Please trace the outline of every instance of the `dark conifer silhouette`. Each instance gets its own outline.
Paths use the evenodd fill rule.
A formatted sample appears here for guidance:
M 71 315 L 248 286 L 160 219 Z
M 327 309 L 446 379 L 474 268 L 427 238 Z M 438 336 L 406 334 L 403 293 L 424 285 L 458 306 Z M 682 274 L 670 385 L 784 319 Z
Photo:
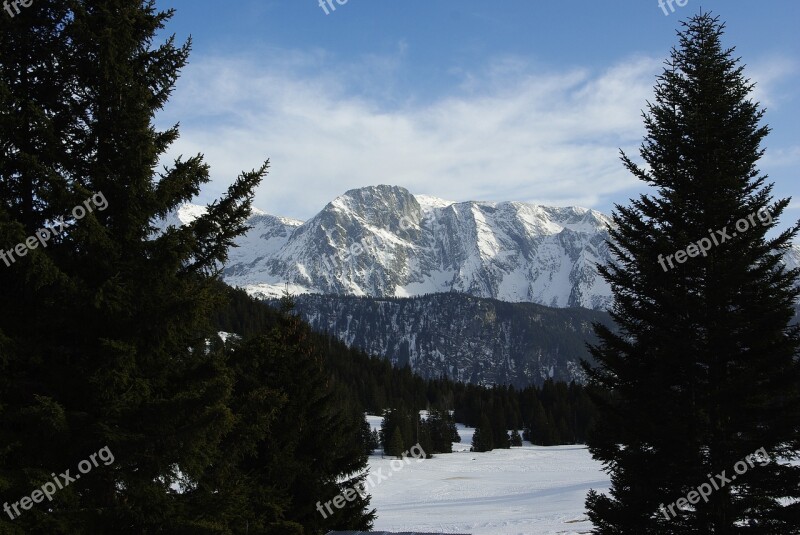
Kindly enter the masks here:
M 656 87 L 656 99 L 645 118 L 647 136 L 640 152 L 647 166 L 642 168 L 624 156 L 627 169 L 656 190 L 655 195 L 643 195 L 627 207 L 617 206 L 611 246 L 619 264 L 600 268 L 615 293 L 614 320 L 622 328 L 619 335 L 597 325 L 601 343 L 591 351 L 599 366 L 586 366 L 602 414 L 589 443 L 593 456 L 603 462 L 613 481 L 609 496 L 591 492 L 586 503 L 597 534 L 663 533 L 800 533 L 800 468 L 787 466 L 783 460 L 797 457 L 800 446 L 800 377 L 798 329 L 789 325 L 799 291 L 793 286 L 799 272 L 784 269 L 780 257 L 798 231 L 798 227 L 766 237 L 790 201 L 771 199 L 772 188 L 756 168 L 768 128 L 760 124 L 764 113 L 749 98 L 752 88 L 732 51 L 722 48 L 723 24 L 706 13 L 685 23 L 678 45 Z M 763 447 L 771 458 L 766 466 L 755 465 L 702 500 L 694 500 L 673 518 L 660 507 L 684 498 L 717 473 L 733 474 L 735 465 Z

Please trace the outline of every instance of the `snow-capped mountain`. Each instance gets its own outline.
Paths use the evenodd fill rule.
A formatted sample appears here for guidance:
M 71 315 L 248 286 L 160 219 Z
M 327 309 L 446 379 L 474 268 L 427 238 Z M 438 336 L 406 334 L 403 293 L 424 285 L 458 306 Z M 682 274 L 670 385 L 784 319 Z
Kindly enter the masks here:
M 610 217 L 597 211 L 576 207 L 556 208 L 517 202 L 454 202 L 423 195 L 413 195 L 402 187 L 381 185 L 350 190 L 324 207 L 322 211 L 306 222 L 267 214 L 255 209 L 247 224 L 253 228 L 236 240 L 237 248 L 232 248 L 222 277 L 228 284 L 241 287 L 257 297 L 279 297 L 287 287 L 293 295 L 309 293 L 379 297 L 408 297 L 445 292 L 454 292 L 512 302 L 529 302 L 558 307 L 580 307 L 602 310 L 611 305 L 611 290 L 595 269 L 595 263 L 607 263 L 612 259 L 605 243 Z M 186 224 L 204 212 L 204 207 L 186 204 L 159 226 Z M 800 266 L 800 246 L 796 245 L 785 253 L 784 261 L 789 268 Z
M 288 284 L 300 315 L 317 330 L 330 333 L 349 345 L 386 358 L 399 365 L 408 364 L 418 373 L 428 377 L 448 376 L 475 383 L 539 384 L 546 378 L 583 381 L 579 360 L 589 357 L 584 344 L 592 339 L 591 322 L 611 323 L 605 310 L 611 302 L 611 291 L 595 271 L 594 262 L 609 262 L 611 258 L 605 242 L 610 218 L 596 211 L 579 208 L 551 208 L 516 202 L 451 202 L 423 195 L 414 196 L 401 187 L 379 186 L 351 190 L 328 204 L 319 214 L 305 222 L 271 215 L 255 210 L 247 222 L 251 229 L 236 242 L 223 273 L 225 282 L 264 298 L 280 296 Z M 204 207 L 185 205 L 158 226 L 187 224 L 204 213 Z M 800 267 L 800 247 L 795 246 L 783 256 L 788 268 Z M 581 307 L 595 310 L 555 310 L 536 306 Z M 421 297 L 408 301 L 397 297 Z
M 610 217 L 596 211 L 578 207 L 556 208 L 516 202 L 450 202 L 427 196 L 415 196 L 402 187 L 376 186 L 351 190 L 331 202 L 319 213 L 305 223 L 255 212 L 249 223 L 253 228 L 239 240 L 223 273 L 224 281 L 263 298 L 281 295 L 288 283 L 290 292 L 385 297 L 406 297 L 443 292 L 456 292 L 514 302 L 530 302 L 559 307 L 579 306 L 594 309 L 605 309 L 611 301 L 610 288 L 596 272 L 594 265 L 611 259 L 605 243 Z

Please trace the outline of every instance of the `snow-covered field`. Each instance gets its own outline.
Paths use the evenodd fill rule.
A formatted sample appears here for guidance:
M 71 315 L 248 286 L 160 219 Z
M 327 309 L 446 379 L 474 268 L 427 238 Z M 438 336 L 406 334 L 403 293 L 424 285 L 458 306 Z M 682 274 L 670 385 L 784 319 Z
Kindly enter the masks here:
M 373 497 L 371 504 L 378 511 L 374 528 L 392 531 L 433 531 L 445 533 L 468 533 L 474 535 L 528 535 L 589 533 L 591 525 L 585 513 L 584 500 L 589 489 L 607 491 L 610 481 L 583 446 L 540 447 L 528 445 L 518 448 L 481 453 L 469 453 L 473 430 L 458 425 L 462 442 L 454 445 L 454 453 L 437 455 L 432 459 L 405 464 L 373 454 L 370 460 L 370 471 L 375 474 L 379 469 L 386 478 L 368 490 Z M 368 416 L 373 427 L 380 427 L 381 417 Z

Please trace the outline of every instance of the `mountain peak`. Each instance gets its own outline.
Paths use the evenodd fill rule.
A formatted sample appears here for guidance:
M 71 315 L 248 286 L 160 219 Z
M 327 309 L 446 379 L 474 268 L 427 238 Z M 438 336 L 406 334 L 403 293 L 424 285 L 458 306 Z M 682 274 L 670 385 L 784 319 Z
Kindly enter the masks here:
M 252 294 L 269 298 L 280 294 L 288 283 L 294 292 L 382 297 L 409 296 L 446 292 L 455 292 L 510 301 L 528 301 L 553 306 L 578 306 L 603 309 L 610 301 L 610 290 L 596 272 L 594 263 L 609 260 L 605 245 L 607 216 L 584 208 L 553 208 L 518 202 L 448 201 L 427 195 L 413 196 L 405 187 L 378 185 L 349 190 L 329 203 L 318 214 L 299 226 L 264 222 L 245 237 L 248 251 L 239 250 L 236 260 L 227 266 L 222 276 L 230 284 L 244 287 Z
M 388 213 L 406 213 L 412 211 L 419 212 L 419 205 L 416 199 L 407 189 L 398 186 L 379 185 L 370 186 L 349 190 L 335 199 L 324 208 L 322 213 L 327 212 L 351 213 L 356 216 L 364 218 L 369 221 L 380 223 Z

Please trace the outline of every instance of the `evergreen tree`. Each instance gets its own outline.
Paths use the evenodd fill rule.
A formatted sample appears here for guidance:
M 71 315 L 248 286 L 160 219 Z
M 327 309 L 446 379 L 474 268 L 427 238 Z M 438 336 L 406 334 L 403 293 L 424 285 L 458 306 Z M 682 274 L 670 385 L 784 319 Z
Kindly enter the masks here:
M 455 420 L 451 418 L 449 425 L 451 435 L 450 439 L 451 445 L 452 449 L 452 443 L 461 443 L 462 439 L 457 428 Z
M 377 446 L 375 443 L 373 432 L 371 426 L 365 417 L 361 425 L 361 438 L 365 453 L 369 456 Z
M 357 497 L 328 517 L 321 516 L 316 507 L 318 501 L 325 502 L 363 482 L 367 458 L 364 441 L 364 414 L 341 386 L 330 381 L 325 366 L 325 355 L 313 342 L 314 338 L 308 326 L 291 313 L 292 301 L 286 298 L 282 315 L 269 333 L 229 344 L 233 359 L 236 383 L 235 399 L 243 404 L 246 410 L 234 413 L 242 429 L 227 437 L 219 459 L 215 459 L 201 490 L 188 497 L 193 516 L 210 522 L 219 517 L 217 503 L 227 499 L 218 497 L 231 487 L 245 494 L 245 499 L 230 513 L 231 506 L 221 512 L 229 514 L 231 528 L 279 535 L 300 529 L 307 533 L 324 533 L 331 530 L 369 529 L 375 513 L 366 511 L 370 498 Z M 242 437 L 262 416 L 254 413 L 270 397 L 278 396 L 281 404 L 274 417 L 258 429 L 259 435 Z M 218 467 L 230 465 L 231 469 L 221 473 Z M 264 506 L 269 505 L 276 502 L 281 508 Z
M 756 168 L 768 128 L 760 125 L 764 112 L 748 98 L 752 89 L 732 51 L 722 48 L 723 24 L 706 13 L 690 19 L 680 34 L 680 42 L 656 87 L 656 98 L 644 120 L 648 133 L 640 153 L 648 167 L 639 167 L 623 155 L 628 170 L 658 190 L 615 210 L 611 246 L 618 264 L 600 268 L 616 295 L 612 316 L 622 331 L 618 335 L 597 324 L 600 344 L 591 350 L 598 367 L 586 366 L 601 415 L 588 444 L 594 457 L 603 462 L 613 481 L 609 496 L 591 492 L 586 504 L 597 533 L 800 533 L 800 468 L 782 461 L 796 459 L 800 450 L 800 334 L 790 325 L 799 291 L 793 287 L 799 272 L 782 266 L 781 257 L 798 231 L 798 225 L 767 239 L 789 200 L 772 200 L 771 188 Z M 682 499 L 716 474 L 735 474 L 736 478 L 681 510 L 674 519 L 662 506 Z M 741 462 L 763 447 L 770 461 L 749 466 L 742 474 Z
M 412 443 L 407 446 L 407 449 L 409 449 L 417 444 L 420 446 L 425 453 L 426 458 L 431 458 L 433 453 L 438 453 L 434 447 L 431 435 L 431 429 L 427 422 L 420 419 L 419 415 L 417 415 L 418 421 L 418 431 L 416 443 Z
M 431 451 L 424 450 L 429 453 L 452 453 L 452 445 L 454 434 L 457 435 L 455 424 L 447 411 L 443 411 L 435 409 L 431 409 L 425 423 L 431 437 Z
M 264 377 L 273 364 L 263 352 L 250 350 L 251 346 L 240 347 L 241 341 L 232 339 L 227 343 L 228 365 L 234 379 L 234 389 L 229 406 L 233 414 L 234 426 L 225 436 L 216 455 L 202 476 L 184 483 L 182 498 L 186 512 L 194 520 L 183 530 L 175 530 L 174 533 L 196 534 L 226 533 L 229 528 L 235 532 L 243 529 L 266 534 L 303 534 L 303 525 L 286 518 L 291 502 L 291 495 L 284 485 L 263 477 L 271 469 L 270 460 L 261 458 L 256 462 L 263 443 L 271 439 L 274 433 L 283 433 L 279 420 L 280 413 L 289 409 L 289 398 L 283 385 L 277 387 Z M 278 462 L 291 462 L 292 452 L 287 452 Z
M 391 447 L 392 432 L 399 427 L 395 419 L 394 411 L 388 409 L 383 411 L 383 418 L 381 423 L 380 436 L 380 440 L 384 448 L 384 453 L 388 455 Z
M 381 425 L 381 442 L 390 449 L 385 449 L 385 453 L 391 455 L 397 455 L 398 453 L 394 448 L 396 440 L 393 436 L 398 432 L 403 439 L 400 452 L 404 451 L 412 447 L 419 439 L 420 418 L 418 411 L 410 411 L 403 407 L 384 410 L 384 418 Z
M 490 451 L 494 448 L 493 431 L 492 425 L 485 413 L 481 418 L 481 422 L 479 426 L 475 428 L 472 444 L 472 451 L 479 452 L 485 452 Z
M 574 394 L 575 405 L 574 412 L 575 416 L 574 421 L 574 434 L 576 443 L 586 444 L 588 431 L 592 426 L 596 418 L 596 409 L 585 389 L 573 383 L 571 387 Z
M 403 454 L 406 450 L 404 446 L 404 441 L 402 433 L 399 428 L 393 432 L 390 444 L 389 449 L 386 450 L 386 454 L 392 456 L 399 458 L 403 458 Z
M 559 444 L 557 435 L 557 431 L 542 405 L 536 400 L 533 406 L 533 411 L 531 419 L 531 424 L 524 430 L 525 439 L 536 445 L 547 446 Z
M 523 445 L 522 438 L 519 433 L 517 429 L 513 429 L 509 441 L 511 447 L 520 447 Z
M 377 429 L 373 429 L 371 435 L 371 450 L 373 451 L 376 449 L 380 448 L 384 445 L 381 443 L 379 431 Z
M 34 508 L 13 521 L 0 517 L 0 528 L 35 533 L 137 533 L 191 529 L 194 521 L 182 512 L 182 500 L 170 487 L 199 478 L 235 422 L 228 406 L 233 386 L 220 348 L 207 345 L 215 335 L 210 322 L 211 312 L 224 302 L 215 279 L 233 239 L 244 232 L 253 190 L 267 171 L 265 166 L 239 177 L 222 198 L 191 224 L 155 233 L 155 222 L 197 195 L 210 176 L 199 154 L 157 172 L 158 160 L 178 137 L 177 126 L 160 132 L 153 127 L 153 115 L 163 107 L 188 56 L 190 45 L 176 46 L 171 38 L 157 47 L 152 42 L 172 14 L 156 12 L 154 3 L 130 0 L 36 1 L 14 19 L 0 16 L 0 248 L 7 250 L 39 233 L 41 244 L 0 269 L 0 430 L 0 493 L 22 497 L 52 478 L 51 472 L 63 472 L 106 446 L 114 455 L 114 464 L 98 467 L 58 492 L 46 506 Z
M 493 448 L 508 449 L 510 446 L 507 423 L 506 420 L 506 412 L 499 403 L 493 407 L 493 418 L 491 419 L 493 439 Z

